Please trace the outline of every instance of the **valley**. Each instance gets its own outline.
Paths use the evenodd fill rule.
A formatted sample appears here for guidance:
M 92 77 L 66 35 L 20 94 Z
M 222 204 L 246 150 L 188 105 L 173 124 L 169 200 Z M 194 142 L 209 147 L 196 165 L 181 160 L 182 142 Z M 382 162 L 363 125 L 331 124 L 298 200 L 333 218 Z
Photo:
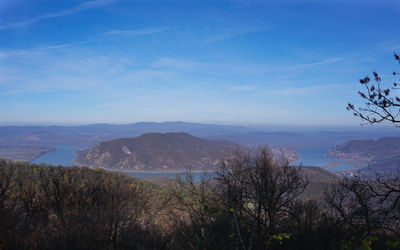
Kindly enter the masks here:
M 80 126 L 27 126 L 23 127 L 15 126 L 0 127 L 0 156 L 7 159 L 31 161 L 33 163 L 44 163 L 63 166 L 78 165 L 84 165 L 128 172 L 168 172 L 172 174 L 184 171 L 188 165 L 194 167 L 196 171 L 206 168 L 211 172 L 221 159 L 229 155 L 225 152 L 216 153 L 219 149 L 215 143 L 208 144 L 204 142 L 220 142 L 220 146 L 225 143 L 225 149 L 241 148 L 255 153 L 259 146 L 268 146 L 275 157 L 287 159 L 292 165 L 315 166 L 322 167 L 334 172 L 351 171 L 372 166 L 376 168 L 396 168 L 400 158 L 397 150 L 400 148 L 396 139 L 399 134 L 397 130 L 384 132 L 368 131 L 364 132 L 350 131 L 302 130 L 272 131 L 271 129 L 249 128 L 241 126 L 233 126 L 176 122 L 166 122 L 162 123 L 138 123 L 122 125 L 104 124 L 99 124 Z M 135 142 L 135 150 L 139 147 L 140 151 L 134 152 L 122 141 L 135 138 L 147 133 L 172 133 L 174 132 L 185 133 L 197 139 L 184 142 L 180 141 L 181 145 L 174 142 L 178 138 L 170 138 L 168 143 L 159 138 L 153 138 L 148 141 Z M 197 147 L 202 154 L 196 155 L 196 143 L 200 143 Z M 96 154 L 93 149 L 102 145 Z M 107 144 L 106 142 L 119 139 L 119 141 Z M 381 146 L 370 146 L 374 143 Z

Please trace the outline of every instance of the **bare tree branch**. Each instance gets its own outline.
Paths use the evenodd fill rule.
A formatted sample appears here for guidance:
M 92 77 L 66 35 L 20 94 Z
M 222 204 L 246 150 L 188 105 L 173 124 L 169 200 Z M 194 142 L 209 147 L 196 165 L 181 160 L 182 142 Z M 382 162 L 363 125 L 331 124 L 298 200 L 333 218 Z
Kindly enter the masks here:
M 370 124 L 386 122 L 393 123 L 396 127 L 400 127 L 400 98 L 397 92 L 399 84 L 398 82 L 394 81 L 392 87 L 386 88 L 382 87 L 382 81 L 377 72 L 373 72 L 373 79 L 376 85 L 371 83 L 371 78 L 367 76 L 359 80 L 366 90 L 358 92 L 361 98 L 366 101 L 364 107 L 356 107 L 349 102 L 346 109 L 352 112 L 354 116 L 360 117 L 365 124 Z M 395 52 L 394 56 L 396 61 L 400 62 L 400 57 Z M 393 76 L 399 75 L 399 72 L 393 72 Z

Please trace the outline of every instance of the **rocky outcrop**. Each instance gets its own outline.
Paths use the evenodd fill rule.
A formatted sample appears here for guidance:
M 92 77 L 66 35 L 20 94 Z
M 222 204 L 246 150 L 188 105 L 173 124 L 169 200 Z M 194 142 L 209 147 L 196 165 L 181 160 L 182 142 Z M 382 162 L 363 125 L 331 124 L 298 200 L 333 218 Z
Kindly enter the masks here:
M 150 133 L 133 138 L 124 138 L 103 142 L 89 149 L 77 152 L 74 164 L 115 170 L 130 171 L 182 171 L 189 167 L 193 170 L 199 170 L 203 169 L 212 170 L 219 164 L 221 160 L 232 155 L 239 146 L 231 142 L 223 141 L 201 139 L 186 133 L 168 133 L 164 134 L 158 133 Z

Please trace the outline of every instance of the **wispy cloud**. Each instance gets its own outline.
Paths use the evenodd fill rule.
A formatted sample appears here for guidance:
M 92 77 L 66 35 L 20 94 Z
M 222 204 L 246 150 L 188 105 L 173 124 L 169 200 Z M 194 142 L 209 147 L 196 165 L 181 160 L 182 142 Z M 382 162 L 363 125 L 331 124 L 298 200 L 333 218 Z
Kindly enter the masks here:
M 153 63 L 151 65 L 152 67 L 160 69 L 161 68 L 171 70 L 171 69 L 175 70 L 184 71 L 189 71 L 199 69 L 199 68 L 204 66 L 203 63 L 195 61 L 189 60 L 181 59 L 166 57 L 162 57 L 157 60 Z
M 70 15 L 78 12 L 90 9 L 96 8 L 102 6 L 111 4 L 117 1 L 115 0 L 96 0 L 92 1 L 88 1 L 70 8 L 62 10 L 57 12 L 46 14 L 33 18 L 18 22 L 5 24 L 5 25 L 0 26 L 0 30 L 5 29 L 23 27 L 41 20 L 45 19 L 58 17 Z
M 3 58 L 7 57 L 20 56 L 34 56 L 32 55 L 40 56 L 40 51 L 54 50 L 66 48 L 74 46 L 79 46 L 79 45 L 91 43 L 97 41 L 95 40 L 89 40 L 87 41 L 75 42 L 69 43 L 59 44 L 42 47 L 33 48 L 25 49 L 21 49 L 4 51 L 0 51 L 0 58 L 3 57 Z
M 61 44 L 50 46 L 45 47 L 41 47 L 34 50 L 47 50 L 58 49 L 74 46 L 79 45 L 86 44 L 94 42 L 95 41 L 80 41 L 82 42 L 77 42 Z
M 163 27 L 159 28 L 149 28 L 145 29 L 129 30 L 111 30 L 107 32 L 106 31 L 103 35 L 109 36 L 116 35 L 136 36 L 143 35 L 155 34 L 158 33 L 171 29 L 170 27 Z
M 288 67 L 288 69 L 292 70 L 297 69 L 301 70 L 302 69 L 311 68 L 323 65 L 336 63 L 342 61 L 346 59 L 344 58 L 330 58 L 319 61 L 310 63 L 306 63 L 296 64 Z
M 242 28 L 242 29 L 226 31 L 216 35 L 208 37 L 208 38 L 200 42 L 202 44 L 210 44 L 218 42 L 240 36 L 253 33 L 264 32 L 270 30 L 270 28 Z
M 105 116 L 110 121 L 121 121 L 127 117 L 136 117 L 140 120 L 161 120 L 185 118 L 192 120 L 221 120 L 229 121 L 238 116 L 250 123 L 266 119 L 271 122 L 289 122 L 295 119 L 299 121 L 318 121 L 306 112 L 294 112 L 301 102 L 305 110 L 318 101 L 321 106 L 326 105 L 325 101 L 346 102 L 331 95 L 344 96 L 343 91 L 347 91 L 349 85 L 327 84 L 317 84 L 311 80 L 308 86 L 304 86 L 303 80 L 288 76 L 294 82 L 286 83 L 278 79 L 283 73 L 274 68 L 268 70 L 269 64 L 225 63 L 208 62 L 182 58 L 170 58 L 164 57 L 156 59 L 152 62 L 141 62 L 123 53 L 118 54 L 101 52 L 88 48 L 69 48 L 65 45 L 51 46 L 31 52 L 13 54 L 3 60 L 5 66 L 0 69 L 0 96 L 6 100 L 25 100 L 12 105 L 6 102 L 13 109 L 3 117 L 11 119 L 13 114 L 24 112 L 37 115 L 30 120 L 41 120 L 40 115 L 47 114 L 49 119 L 91 121 L 103 121 Z M 34 97 L 45 101 L 37 103 L 26 101 L 24 96 Z M 61 116 L 55 113 L 51 113 L 53 109 L 70 110 Z M 64 105 L 66 98 L 72 98 L 74 107 Z M 26 107 L 32 108 L 33 111 L 25 111 Z M 62 47 L 54 51 L 52 47 Z M 47 105 L 50 100 L 53 105 Z
M 241 85 L 237 86 L 234 86 L 230 87 L 231 90 L 240 92 L 244 92 L 253 90 L 257 88 L 259 86 L 255 85 Z
M 340 65 L 339 62 L 343 62 L 344 66 L 346 62 L 346 58 L 337 58 L 333 57 L 315 61 L 309 60 L 295 63 L 289 60 L 282 60 L 278 62 L 253 63 L 251 62 L 223 62 L 201 61 L 169 57 L 162 57 L 150 65 L 152 67 L 158 69 L 170 70 L 180 72 L 195 72 L 200 73 L 204 76 L 226 76 L 226 72 L 234 72 L 235 75 L 253 79 L 258 78 L 264 79 L 279 76 L 279 79 L 296 77 L 299 73 L 312 71 L 324 66 L 334 64 Z
M 349 83 L 336 83 L 334 84 L 320 84 L 308 86 L 294 87 L 281 88 L 273 89 L 269 89 L 264 93 L 266 94 L 283 97 L 306 96 L 310 96 L 310 97 L 323 94 L 324 93 L 331 93 L 340 91 L 341 92 L 347 92 L 351 93 L 352 90 L 348 90 Z

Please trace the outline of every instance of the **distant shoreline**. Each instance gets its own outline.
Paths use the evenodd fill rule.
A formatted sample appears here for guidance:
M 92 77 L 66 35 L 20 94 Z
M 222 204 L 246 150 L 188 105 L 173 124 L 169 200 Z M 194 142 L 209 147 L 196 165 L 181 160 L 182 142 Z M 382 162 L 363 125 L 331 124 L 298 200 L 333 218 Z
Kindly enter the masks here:
M 213 170 L 189 170 L 191 171 L 185 170 L 164 170 L 166 171 L 160 170 L 153 170 L 149 171 L 141 170 L 125 170 L 111 169 L 99 167 L 95 167 L 87 165 L 74 162 L 72 166 L 79 167 L 86 167 L 94 169 L 100 169 L 108 171 L 116 172 L 125 173 L 129 174 L 132 173 L 155 174 L 165 173 L 166 174 L 176 174 L 193 173 L 213 173 L 217 171 L 217 169 Z
M 24 161 L 31 162 L 35 160 L 41 156 L 47 153 L 55 150 L 55 148 L 50 146 L 43 146 L 37 145 L 31 146 L 27 145 L 17 146 L 10 146 L 0 145 L 0 157 L 3 158 L 15 161 Z
M 30 159 L 29 162 L 33 162 L 34 161 L 40 157 L 45 154 L 56 150 L 57 148 L 53 146 L 50 146 L 48 150 L 41 152 L 33 157 L 33 159 Z

